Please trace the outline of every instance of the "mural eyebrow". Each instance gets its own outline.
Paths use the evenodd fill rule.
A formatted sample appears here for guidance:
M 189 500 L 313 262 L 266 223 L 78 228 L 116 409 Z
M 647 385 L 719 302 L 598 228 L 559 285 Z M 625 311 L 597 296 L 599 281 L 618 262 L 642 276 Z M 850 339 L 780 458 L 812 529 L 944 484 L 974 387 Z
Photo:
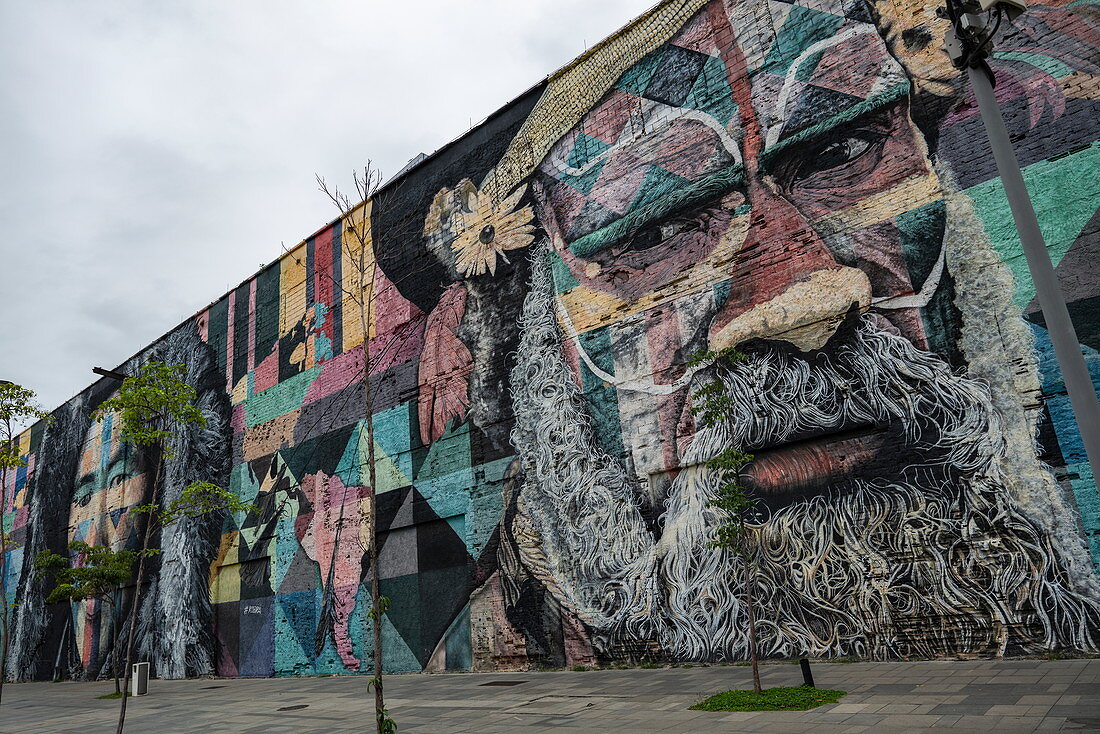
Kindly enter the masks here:
M 604 227 L 579 238 L 567 246 L 576 257 L 587 257 L 631 237 L 647 225 L 720 196 L 741 186 L 745 180 L 744 165 L 734 164 L 709 175 L 692 184 L 676 190 L 645 206 L 633 211 Z
M 909 82 L 894 86 L 856 104 L 840 113 L 785 137 L 781 134 L 776 142 L 764 150 L 760 156 L 760 170 L 764 173 L 771 173 L 781 153 L 800 144 L 824 137 L 862 117 L 881 111 L 908 96 L 910 92 Z

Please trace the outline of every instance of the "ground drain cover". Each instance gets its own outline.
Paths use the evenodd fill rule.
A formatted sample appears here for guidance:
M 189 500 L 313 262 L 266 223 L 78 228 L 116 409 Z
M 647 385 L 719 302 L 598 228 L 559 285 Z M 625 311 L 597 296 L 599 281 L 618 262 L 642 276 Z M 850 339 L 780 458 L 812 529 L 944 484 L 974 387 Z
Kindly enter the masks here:
M 201 687 L 201 690 L 208 690 L 224 688 L 226 686 L 220 685 L 217 685 L 213 686 Z
M 514 686 L 522 684 L 528 682 L 520 680 L 521 681 L 492 681 L 485 683 L 479 685 L 481 686 Z
M 298 705 L 295 705 L 278 708 L 277 711 L 291 711 L 303 709 L 308 707 L 308 704 L 302 704 Z

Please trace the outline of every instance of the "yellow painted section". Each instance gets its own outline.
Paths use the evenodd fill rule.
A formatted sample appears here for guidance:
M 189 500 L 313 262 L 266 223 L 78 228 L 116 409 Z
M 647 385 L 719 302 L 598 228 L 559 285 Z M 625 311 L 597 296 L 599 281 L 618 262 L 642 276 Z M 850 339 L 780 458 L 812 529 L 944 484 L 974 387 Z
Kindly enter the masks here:
M 209 578 L 210 600 L 214 604 L 240 600 L 239 543 L 239 536 L 237 532 L 222 534 L 218 557 L 212 564 Z
M 297 246 L 282 258 L 280 265 L 280 292 L 281 296 L 280 313 L 280 335 L 286 335 L 300 319 L 305 308 L 306 246 L 304 242 Z
M 344 290 L 342 308 L 343 352 L 363 344 L 363 336 L 359 309 L 361 303 L 367 307 L 369 316 L 373 295 L 373 279 L 375 264 L 371 234 L 371 202 L 365 202 L 354 209 L 343 221 L 341 270 Z M 368 318 L 368 327 L 371 338 L 375 336 L 374 318 Z
M 813 221 L 816 230 L 824 236 L 859 229 L 886 221 L 894 217 L 945 197 L 938 178 L 934 172 L 927 173 L 905 179 L 896 186 L 879 194 L 861 199 L 859 202 L 845 209 L 819 218 Z

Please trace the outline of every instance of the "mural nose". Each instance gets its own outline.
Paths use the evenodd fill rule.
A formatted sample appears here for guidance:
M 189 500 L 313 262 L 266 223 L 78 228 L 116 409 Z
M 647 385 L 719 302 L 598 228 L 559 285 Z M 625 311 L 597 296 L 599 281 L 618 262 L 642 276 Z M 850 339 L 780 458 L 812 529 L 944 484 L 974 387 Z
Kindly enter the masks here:
M 801 351 L 820 349 L 836 331 L 854 304 L 861 313 L 870 306 L 871 286 L 868 276 L 860 269 L 839 265 L 821 238 L 794 206 L 763 182 L 755 181 L 749 186 L 748 199 L 752 212 L 749 230 L 733 267 L 729 297 L 710 327 L 709 347 L 714 350 L 732 347 L 754 338 L 786 341 Z

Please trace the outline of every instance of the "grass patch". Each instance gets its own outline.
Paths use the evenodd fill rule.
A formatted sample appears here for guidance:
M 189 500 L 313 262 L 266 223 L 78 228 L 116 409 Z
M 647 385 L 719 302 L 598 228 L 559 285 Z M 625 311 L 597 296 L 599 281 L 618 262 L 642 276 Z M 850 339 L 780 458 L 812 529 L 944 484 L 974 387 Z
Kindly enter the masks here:
M 97 695 L 96 699 L 119 699 L 122 697 L 122 693 L 112 693 L 104 695 L 98 696 Z M 125 694 L 129 697 L 134 696 L 130 691 Z
M 733 690 L 717 694 L 689 708 L 694 710 L 715 711 L 739 711 L 808 710 L 827 703 L 834 703 L 847 693 L 843 691 L 801 687 L 781 687 L 766 689 L 759 695 L 750 690 Z

